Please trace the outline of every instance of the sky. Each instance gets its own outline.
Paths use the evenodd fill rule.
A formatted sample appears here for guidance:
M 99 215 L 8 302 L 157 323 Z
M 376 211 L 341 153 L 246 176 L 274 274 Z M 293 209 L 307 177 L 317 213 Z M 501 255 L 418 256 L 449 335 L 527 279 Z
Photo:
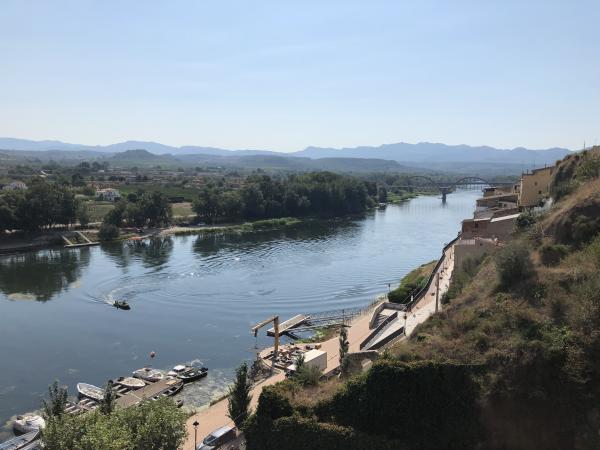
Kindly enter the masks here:
M 597 35 L 600 12 L 600 1 L 459 1 L 398 0 L 340 1 L 254 1 L 0 0 L 0 136 L 104 145 L 127 140 L 149 140 L 171 145 L 197 145 L 236 149 L 300 150 L 307 146 L 348 147 L 399 142 L 420 142 L 538 148 L 558 146 L 577 149 L 600 140 L 600 40 Z

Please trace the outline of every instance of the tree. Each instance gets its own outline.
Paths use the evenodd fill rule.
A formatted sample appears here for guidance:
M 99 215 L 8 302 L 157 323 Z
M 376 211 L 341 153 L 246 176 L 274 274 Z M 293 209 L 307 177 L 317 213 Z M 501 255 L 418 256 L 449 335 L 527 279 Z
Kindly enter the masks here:
M 340 331 L 339 342 L 339 361 L 342 374 L 346 374 L 348 367 L 348 361 L 346 357 L 349 351 L 349 342 L 347 336 L 347 328 L 343 325 Z
M 68 392 L 66 387 L 58 385 L 60 384 L 56 380 L 48 387 L 49 401 L 43 400 L 42 403 L 43 415 L 47 418 L 62 416 L 64 414 L 67 402 Z
M 106 224 L 114 225 L 116 227 L 120 227 L 125 219 L 125 212 L 128 204 L 124 201 L 120 201 L 115 204 L 114 209 L 112 209 L 104 216 L 103 221 Z
M 510 244 L 495 254 L 495 260 L 499 275 L 501 288 L 509 289 L 527 280 L 533 275 L 534 269 L 530 258 L 529 251 L 522 243 L 515 242 Z
M 66 414 L 50 418 L 44 431 L 42 438 L 45 450 L 63 450 L 67 449 L 88 450 L 177 450 L 181 448 L 186 436 L 185 424 L 186 414 L 178 408 L 170 398 L 162 398 L 156 401 L 146 401 L 136 407 L 118 410 L 104 414 L 99 411 L 94 411 L 79 415 Z
M 113 388 L 113 382 L 109 380 L 104 390 L 104 395 L 102 401 L 100 402 L 99 409 L 102 414 L 110 414 L 114 409 L 115 405 L 116 395 Z
M 118 238 L 120 233 L 119 228 L 112 224 L 106 223 L 102 223 L 99 229 L 98 234 L 98 238 L 102 241 L 109 241 Z
M 242 425 L 249 415 L 249 409 L 251 398 L 250 392 L 251 386 L 248 377 L 248 367 L 246 362 L 243 362 L 236 370 L 236 378 L 233 386 L 229 390 L 228 411 L 228 415 L 235 423 L 238 428 Z
M 87 206 L 84 202 L 79 202 L 77 206 L 76 213 L 76 217 L 78 222 L 79 222 L 82 227 L 86 227 L 88 224 L 90 219 L 89 214 L 89 212 Z

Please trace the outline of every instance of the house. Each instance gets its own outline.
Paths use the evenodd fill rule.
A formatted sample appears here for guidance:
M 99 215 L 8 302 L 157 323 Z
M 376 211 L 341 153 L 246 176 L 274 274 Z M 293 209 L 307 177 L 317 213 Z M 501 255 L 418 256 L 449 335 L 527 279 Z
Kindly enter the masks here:
M 508 238 L 513 232 L 516 220 L 519 215 L 519 213 L 504 215 L 470 219 L 463 220 L 462 224 L 461 237 L 465 239 L 472 239 L 478 237 L 504 240 Z
M 536 206 L 549 196 L 549 186 L 555 167 L 551 166 L 533 170 L 529 173 L 522 174 L 520 181 L 519 206 L 526 207 Z
M 98 200 L 111 201 L 111 202 L 118 201 L 121 197 L 120 193 L 117 189 L 111 188 L 104 188 L 106 189 L 101 189 L 97 190 L 95 196 L 97 201 Z
M 2 187 L 3 190 L 26 190 L 27 186 L 24 182 L 20 181 L 14 181 Z
M 487 255 L 493 254 L 501 245 L 497 239 L 483 238 L 477 237 L 470 239 L 465 239 L 461 237 L 454 245 L 454 257 L 455 267 L 460 268 L 467 259 L 475 259 Z

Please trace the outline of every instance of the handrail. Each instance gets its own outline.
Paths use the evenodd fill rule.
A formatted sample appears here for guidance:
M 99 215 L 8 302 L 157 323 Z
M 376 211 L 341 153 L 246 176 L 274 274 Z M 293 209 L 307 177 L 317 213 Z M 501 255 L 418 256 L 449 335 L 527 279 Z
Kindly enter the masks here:
M 389 323 L 396 319 L 398 315 L 397 311 L 396 311 L 390 315 L 377 327 L 361 342 L 359 346 L 360 350 L 361 350 L 375 337 L 384 329 L 386 328 Z
M 419 290 L 417 294 L 412 297 L 412 300 L 408 300 L 405 304 L 408 311 L 410 311 L 415 304 L 425 295 L 431 286 L 432 283 L 438 270 L 444 261 L 445 259 L 445 252 L 461 237 L 459 235 L 443 247 L 442 257 L 439 259 L 431 273 L 425 286 Z

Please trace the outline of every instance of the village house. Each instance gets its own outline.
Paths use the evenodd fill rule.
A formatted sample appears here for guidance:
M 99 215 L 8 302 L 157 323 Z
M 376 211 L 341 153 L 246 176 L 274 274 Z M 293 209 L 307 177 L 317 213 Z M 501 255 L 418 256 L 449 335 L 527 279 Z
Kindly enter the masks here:
M 97 190 L 95 195 L 96 199 L 97 200 L 101 200 L 114 202 L 119 200 L 121 197 L 120 193 L 117 189 L 111 188 L 104 188 L 106 189 L 101 189 Z
M 524 207 L 529 207 L 536 206 L 549 196 L 549 186 L 555 166 L 551 166 L 533 170 L 529 173 L 522 174 L 520 181 L 519 206 Z
M 20 181 L 15 181 L 3 186 L 2 189 L 5 190 L 26 190 L 27 186 L 24 182 Z

